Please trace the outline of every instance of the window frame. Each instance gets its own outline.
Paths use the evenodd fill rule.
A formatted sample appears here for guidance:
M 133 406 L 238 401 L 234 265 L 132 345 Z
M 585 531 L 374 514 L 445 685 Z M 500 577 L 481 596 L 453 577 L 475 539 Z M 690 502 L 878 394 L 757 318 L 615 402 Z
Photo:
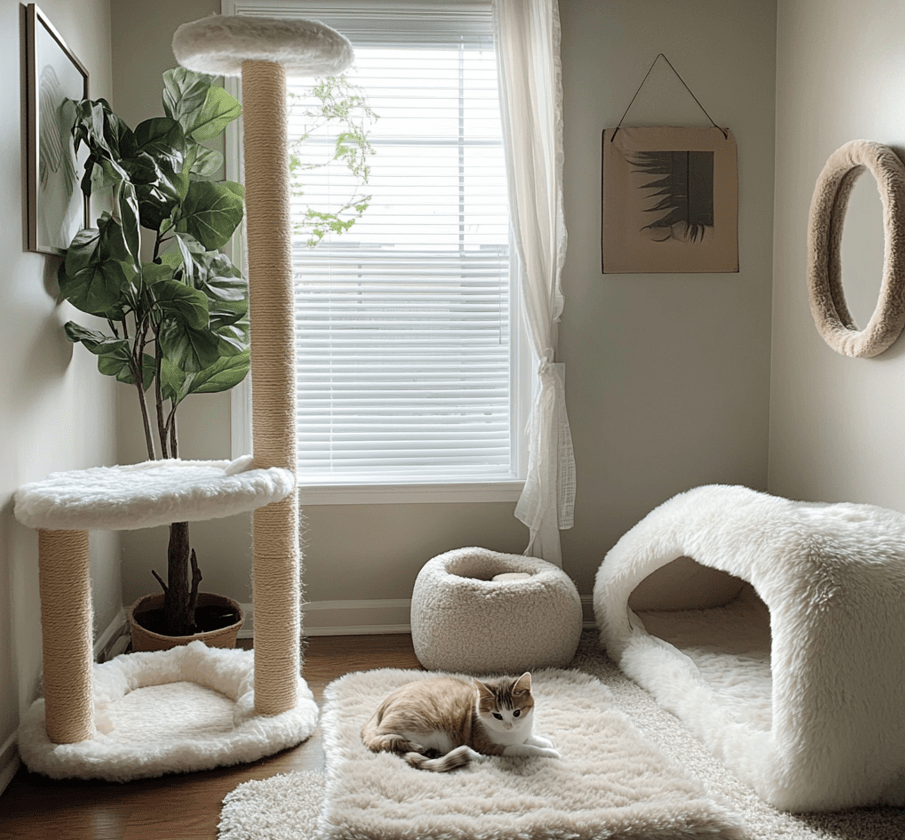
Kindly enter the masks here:
M 399 482 L 378 480 L 352 483 L 306 483 L 303 476 L 299 476 L 300 503 L 307 505 L 516 502 L 521 495 L 527 471 L 527 443 L 526 424 L 532 399 L 531 352 L 521 312 L 517 252 L 510 233 L 510 331 L 512 372 L 511 376 L 510 425 L 513 442 L 513 479 L 453 480 L 431 483 L 416 480 Z M 231 456 L 235 458 L 252 451 L 251 382 L 247 379 L 230 391 Z M 230 15 L 242 14 L 279 16 L 281 12 L 298 14 L 305 6 L 304 0 L 222 0 L 221 12 Z M 241 130 L 236 122 L 227 127 L 224 144 L 225 177 L 242 182 Z M 226 248 L 234 263 L 244 271 L 245 233 L 243 224 Z M 406 0 L 410 5 L 420 8 L 429 6 L 457 8 L 476 5 L 468 0 Z M 238 78 L 227 78 L 224 85 L 232 95 L 241 101 L 241 86 Z M 310 5 L 320 5 L 314 0 Z

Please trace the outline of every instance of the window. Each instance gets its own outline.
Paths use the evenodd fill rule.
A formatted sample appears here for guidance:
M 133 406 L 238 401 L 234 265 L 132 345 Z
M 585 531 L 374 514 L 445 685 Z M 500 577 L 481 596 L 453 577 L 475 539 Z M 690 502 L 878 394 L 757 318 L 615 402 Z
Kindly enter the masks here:
M 520 487 L 520 387 L 514 274 L 510 259 L 509 218 L 489 2 L 364 4 L 294 3 L 298 15 L 320 20 L 344 33 L 355 44 L 356 63 L 345 77 L 364 91 L 377 118 L 369 130 L 369 207 L 346 234 L 327 234 L 311 249 L 303 223 L 295 241 L 299 474 L 306 501 L 338 501 L 336 487 L 347 502 L 350 488 L 419 486 L 415 498 L 423 499 L 424 484 L 443 490 L 442 498 L 516 498 Z M 332 154 L 335 132 L 317 129 L 296 149 L 304 173 L 304 195 L 294 200 L 294 215 L 301 224 L 307 207 L 331 211 L 349 198 L 351 188 L 345 167 L 304 168 Z M 319 107 L 310 80 L 290 80 L 290 140 L 312 127 L 305 115 Z M 288 4 L 276 11 L 271 5 L 246 12 L 288 15 Z

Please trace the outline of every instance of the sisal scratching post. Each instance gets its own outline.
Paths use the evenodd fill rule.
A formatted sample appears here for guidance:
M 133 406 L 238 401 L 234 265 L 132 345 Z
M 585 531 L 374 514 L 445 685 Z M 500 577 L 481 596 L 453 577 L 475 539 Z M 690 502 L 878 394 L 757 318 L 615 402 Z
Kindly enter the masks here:
M 242 77 L 249 295 L 254 459 L 258 466 L 296 469 L 294 323 L 286 100 L 286 75 L 329 75 L 339 73 L 352 62 L 350 42 L 327 26 L 309 21 L 260 17 L 214 15 L 179 28 L 172 43 L 177 60 L 189 70 Z M 261 714 L 276 715 L 296 706 L 300 671 L 301 604 L 298 496 L 294 491 L 285 500 L 257 509 L 253 519 L 255 636 L 255 710 Z
M 250 286 L 251 361 L 254 457 L 257 465 L 285 467 L 295 472 L 296 460 L 295 426 L 295 370 L 290 210 L 288 176 L 288 138 L 286 112 L 286 80 L 284 66 L 274 62 L 246 61 L 242 67 L 242 84 L 249 277 L 255 279 Z M 262 714 L 277 714 L 295 706 L 297 679 L 300 670 L 301 602 L 298 497 L 296 490 L 282 501 L 256 510 L 253 521 L 254 559 L 253 600 L 256 606 L 254 647 L 258 656 L 255 671 L 255 709 Z
M 90 583 L 88 531 L 64 530 L 42 530 L 38 531 L 39 557 L 39 583 L 41 606 L 46 729 L 49 739 L 56 744 L 76 743 L 90 738 L 94 735 L 92 677 L 92 653 L 93 625 Z

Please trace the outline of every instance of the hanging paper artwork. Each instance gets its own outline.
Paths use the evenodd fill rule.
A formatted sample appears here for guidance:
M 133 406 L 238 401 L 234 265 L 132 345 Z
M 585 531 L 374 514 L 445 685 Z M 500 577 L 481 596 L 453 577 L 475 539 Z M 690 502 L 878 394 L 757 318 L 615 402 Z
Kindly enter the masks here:
M 738 199 L 737 146 L 729 129 L 710 127 L 620 127 L 603 131 L 602 273 L 697 273 L 738 271 Z

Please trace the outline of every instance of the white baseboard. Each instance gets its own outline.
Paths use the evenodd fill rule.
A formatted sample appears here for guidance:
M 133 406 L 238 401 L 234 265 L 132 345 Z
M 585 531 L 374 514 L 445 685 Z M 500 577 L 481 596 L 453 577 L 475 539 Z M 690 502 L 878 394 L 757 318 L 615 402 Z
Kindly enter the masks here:
M 20 766 L 20 761 L 17 750 L 16 738 L 16 734 L 14 731 L 0 747 L 0 796 L 12 780 Z
M 313 602 L 304 605 L 304 633 L 309 636 L 389 634 L 410 633 L 411 599 L 378 599 L 376 600 L 344 600 Z
M 128 643 L 129 633 L 126 616 L 125 609 L 121 608 L 104 632 L 99 635 L 94 644 L 94 654 L 96 662 L 104 662 L 124 651 Z
M 337 600 L 306 603 L 303 608 L 303 629 L 306 636 L 401 634 L 411 632 L 410 617 L 411 599 L 378 599 L 374 600 Z M 595 629 L 597 625 L 594 620 L 592 596 L 581 596 L 584 629 Z M 239 635 L 243 639 L 253 638 L 254 608 L 252 604 L 242 604 L 247 618 Z

